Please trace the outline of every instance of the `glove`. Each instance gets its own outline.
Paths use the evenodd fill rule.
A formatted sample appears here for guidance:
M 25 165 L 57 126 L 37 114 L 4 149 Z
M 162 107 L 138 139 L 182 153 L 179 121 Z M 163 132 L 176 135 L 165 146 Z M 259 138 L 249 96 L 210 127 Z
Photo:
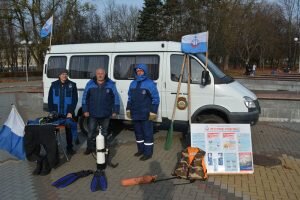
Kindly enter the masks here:
M 150 112 L 149 116 L 149 120 L 154 121 L 157 119 L 157 114 L 155 113 Z
M 131 119 L 131 115 L 130 110 L 127 110 L 126 113 L 127 118 Z

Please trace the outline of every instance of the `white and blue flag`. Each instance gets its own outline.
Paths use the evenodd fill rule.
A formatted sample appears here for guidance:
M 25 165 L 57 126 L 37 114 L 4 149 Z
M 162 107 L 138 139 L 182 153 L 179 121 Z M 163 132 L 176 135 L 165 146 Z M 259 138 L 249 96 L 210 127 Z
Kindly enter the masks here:
M 46 22 L 42 28 L 40 32 L 40 37 L 42 38 L 46 37 L 52 32 L 53 24 L 53 16 L 51 16 Z
M 192 34 L 183 36 L 181 40 L 181 46 L 182 52 L 187 53 L 203 53 L 208 51 L 208 32 L 201 32 L 203 33 Z
M 25 125 L 23 120 L 19 114 L 15 106 L 13 105 L 10 113 L 7 120 L 6 121 L 2 127 L 0 131 L 0 149 L 6 150 L 6 151 L 20 159 L 23 160 L 25 159 L 25 154 L 23 142 L 24 132 Z

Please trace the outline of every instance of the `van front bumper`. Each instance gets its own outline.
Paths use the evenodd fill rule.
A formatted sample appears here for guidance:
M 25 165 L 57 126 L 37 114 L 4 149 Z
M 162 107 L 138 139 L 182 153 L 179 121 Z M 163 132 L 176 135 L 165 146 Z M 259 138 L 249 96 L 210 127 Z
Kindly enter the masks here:
M 229 114 L 229 117 L 230 123 L 242 124 L 246 124 L 255 125 L 258 121 L 260 112 L 258 111 L 260 110 L 254 110 L 256 111 L 248 112 L 234 112 Z
M 248 109 L 248 112 L 233 112 L 229 114 L 229 119 L 230 123 L 245 124 L 255 125 L 258 122 L 260 113 L 261 113 L 261 109 L 258 101 L 257 98 L 254 102 L 256 106 L 257 107 Z

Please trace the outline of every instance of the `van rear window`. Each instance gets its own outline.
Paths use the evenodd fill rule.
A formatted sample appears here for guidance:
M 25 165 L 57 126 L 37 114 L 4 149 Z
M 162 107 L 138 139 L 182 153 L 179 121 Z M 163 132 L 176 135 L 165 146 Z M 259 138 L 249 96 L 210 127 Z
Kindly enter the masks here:
M 133 55 L 135 56 L 130 55 L 122 56 L 124 55 L 120 56 L 116 56 L 114 64 L 114 78 L 118 80 L 126 80 L 130 79 L 131 80 L 135 78 L 134 67 L 138 64 L 146 64 L 148 67 L 148 77 L 152 79 L 153 80 L 157 80 L 159 76 L 159 56 L 157 55 Z
M 77 79 L 89 79 L 95 76 L 95 72 L 97 68 L 102 68 L 106 70 L 107 72 L 108 68 L 109 57 L 105 55 L 81 55 L 79 56 L 72 56 L 70 62 L 69 70 L 69 74 L 70 78 Z
M 51 56 L 50 58 L 49 56 L 47 67 L 47 77 L 50 78 L 58 78 L 60 69 L 66 69 L 66 67 L 67 57 L 63 56 Z

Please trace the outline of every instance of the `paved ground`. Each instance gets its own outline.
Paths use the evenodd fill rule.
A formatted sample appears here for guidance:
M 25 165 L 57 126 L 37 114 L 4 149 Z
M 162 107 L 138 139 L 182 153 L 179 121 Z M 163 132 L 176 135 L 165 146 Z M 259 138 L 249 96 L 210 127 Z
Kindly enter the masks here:
M 42 81 L 40 80 L 34 80 L 36 81 L 22 82 L 4 82 L 0 84 L 0 94 L 7 93 L 17 93 L 15 92 L 24 93 L 41 93 L 43 92 L 42 87 Z
M 81 144 L 76 146 L 77 152 L 69 162 L 65 162 L 61 154 L 62 165 L 46 176 L 31 176 L 35 164 L 25 161 L 19 161 L 10 156 L 6 152 L 0 151 L 0 199 L 68 199 L 93 199 L 97 198 L 106 199 L 182 199 L 252 199 L 300 199 L 300 124 L 282 123 L 260 123 L 252 128 L 252 135 L 255 164 L 255 171 L 253 175 L 230 175 L 217 176 L 210 175 L 208 181 L 204 182 L 198 181 L 189 185 L 185 180 L 173 180 L 144 185 L 126 187 L 120 186 L 120 179 L 144 175 L 157 175 L 161 178 L 169 177 L 177 161 L 177 154 L 183 148 L 184 144 L 181 133 L 186 129 L 182 125 L 176 129 L 173 147 L 170 151 L 162 150 L 167 130 L 161 130 L 155 134 L 155 149 L 153 159 L 143 162 L 132 156 L 137 151 L 132 130 L 123 129 L 117 136 L 112 150 L 113 162 L 118 162 L 119 166 L 115 168 L 106 168 L 106 174 L 108 178 L 108 191 L 91 193 L 89 188 L 92 176 L 81 179 L 64 189 L 58 190 L 51 186 L 52 182 L 69 173 L 85 169 L 95 169 L 95 159 L 91 156 L 84 156 L 83 152 L 86 144 L 84 135 L 80 137 Z M 0 100 L 0 125 L 4 122 L 9 112 L 11 102 L 16 105 L 25 121 L 39 116 L 43 116 L 41 99 L 43 95 L 36 93 L 2 93 Z M 261 161 L 261 155 L 280 160 L 281 164 Z
M 184 180 L 173 180 L 145 185 L 126 187 L 119 185 L 122 178 L 132 177 L 150 174 L 151 175 L 157 174 L 160 178 L 169 177 L 175 165 L 177 158 L 177 153 L 182 149 L 181 134 L 177 132 L 174 139 L 174 145 L 171 151 L 163 151 L 163 145 L 166 131 L 163 130 L 155 135 L 155 151 L 153 159 L 143 162 L 132 156 L 135 153 L 136 149 L 132 131 L 128 130 L 123 130 L 116 138 L 117 143 L 112 150 L 113 156 L 113 162 L 118 162 L 119 166 L 115 169 L 111 168 L 107 168 L 106 173 L 108 180 L 108 190 L 104 192 L 98 192 L 92 193 L 89 188 L 92 176 L 90 176 L 78 181 L 66 188 L 58 190 L 49 185 L 50 183 L 71 172 L 75 172 L 84 169 L 95 169 L 95 159 L 91 156 L 84 156 L 83 153 L 85 145 L 84 137 L 81 137 L 82 144 L 77 147 L 77 154 L 72 157 L 70 162 L 64 162 L 59 168 L 52 170 L 50 175 L 44 177 L 38 176 L 32 176 L 31 173 L 34 168 L 34 164 L 26 161 L 16 161 L 4 152 L 0 152 L 0 172 L 1 182 L 0 187 L 1 199 L 94 199 L 98 197 L 104 199 L 300 199 L 300 149 L 299 145 L 300 139 L 300 133 L 285 127 L 289 124 L 272 124 L 260 123 L 252 128 L 253 145 L 254 153 L 280 159 L 283 162 L 279 165 L 261 166 L 255 164 L 255 173 L 252 175 L 224 175 L 222 176 L 210 175 L 207 182 L 198 181 L 192 184 L 176 185 L 187 182 Z

